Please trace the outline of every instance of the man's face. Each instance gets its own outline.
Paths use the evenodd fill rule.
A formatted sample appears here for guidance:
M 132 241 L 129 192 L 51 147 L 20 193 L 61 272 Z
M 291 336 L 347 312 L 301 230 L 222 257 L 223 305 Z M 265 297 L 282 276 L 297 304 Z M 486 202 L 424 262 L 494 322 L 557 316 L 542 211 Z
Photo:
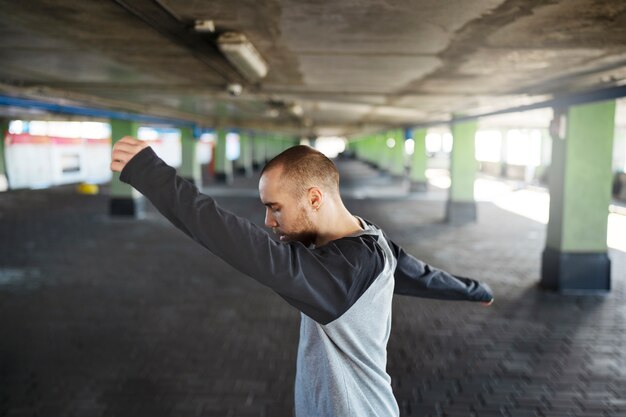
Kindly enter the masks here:
M 282 168 L 278 167 L 265 172 L 261 178 L 259 184 L 259 190 L 261 201 L 266 206 L 265 225 L 270 228 L 277 234 L 281 242 L 298 241 L 308 245 L 314 242 L 316 237 L 315 227 L 310 217 L 311 210 L 307 203 L 307 196 L 295 196 L 289 184 L 284 184 L 289 180 L 280 178 Z

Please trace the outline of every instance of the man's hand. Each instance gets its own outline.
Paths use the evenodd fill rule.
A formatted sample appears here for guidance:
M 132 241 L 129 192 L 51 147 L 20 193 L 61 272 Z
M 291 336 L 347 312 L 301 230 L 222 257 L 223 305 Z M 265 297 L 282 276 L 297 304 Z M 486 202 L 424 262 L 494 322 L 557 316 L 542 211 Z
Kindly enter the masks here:
M 125 136 L 113 145 L 111 168 L 112 171 L 121 172 L 125 166 L 135 155 L 148 146 L 148 144 L 144 141 L 138 140 L 129 136 Z

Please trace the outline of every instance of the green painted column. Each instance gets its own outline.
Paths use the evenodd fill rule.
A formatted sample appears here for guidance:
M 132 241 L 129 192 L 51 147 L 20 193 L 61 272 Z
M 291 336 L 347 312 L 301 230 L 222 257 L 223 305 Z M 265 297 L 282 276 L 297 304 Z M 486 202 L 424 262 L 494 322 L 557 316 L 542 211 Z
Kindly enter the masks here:
M 265 151 L 265 155 L 266 163 L 270 161 L 272 159 L 273 155 L 273 140 L 270 135 L 266 134 L 264 137 Z
M 362 139 L 360 139 L 354 143 L 355 154 L 355 158 L 359 160 L 364 161 L 365 159 L 365 152 L 366 140 Z
M 282 141 L 279 137 L 275 137 L 273 142 L 274 148 L 273 153 L 273 157 L 274 157 L 281 153 L 283 149 L 283 145 Z
M 356 150 L 353 142 L 348 139 L 346 142 L 344 151 L 343 152 L 343 156 L 347 157 L 351 157 L 355 155 L 355 152 Z
M 255 135 L 254 140 L 254 165 L 258 170 L 263 168 L 267 160 L 266 154 L 267 140 L 264 136 L 260 135 Z
M 388 131 L 380 134 L 376 135 L 376 150 L 374 153 L 376 156 L 374 162 L 380 170 L 388 172 L 391 162 L 392 153 L 390 149 L 387 144 L 389 137 Z
M 396 157 L 395 150 L 395 142 L 397 142 L 395 137 L 393 137 L 393 131 L 387 131 L 385 134 L 385 140 L 386 162 L 385 167 L 387 172 L 392 173 Z M 394 139 L 394 146 L 390 148 L 387 143 L 390 139 Z
M 508 153 L 508 129 L 500 129 L 501 138 L 500 161 L 500 176 L 504 178 L 508 177 L 508 163 L 507 159 Z
M 366 138 L 358 141 L 356 145 L 356 158 L 361 161 L 366 161 L 367 153 L 368 140 Z
M 263 138 L 264 143 L 265 155 L 265 162 L 267 162 L 271 159 L 272 155 L 272 140 L 270 136 L 271 135 L 265 134 Z
M 365 141 L 364 139 L 360 138 L 355 138 L 353 144 L 352 143 L 352 148 L 354 152 L 354 156 L 356 159 L 363 160 L 364 145 Z
M 233 160 L 233 165 L 235 174 L 245 174 L 245 167 L 244 169 L 245 162 L 245 158 L 244 156 L 246 144 L 245 134 L 241 131 L 238 132 L 239 140 L 239 155 L 237 159 Z
M 367 149 L 367 160 L 372 166 L 382 170 L 383 169 L 384 161 L 385 150 L 382 144 L 383 140 L 380 135 L 371 135 L 369 141 Z
M 414 141 L 414 151 L 411 158 L 410 171 L 410 179 L 412 188 L 417 191 L 426 191 L 428 182 L 427 181 L 426 172 L 427 166 L 426 139 L 427 129 L 412 129 L 411 136 Z
M 232 183 L 233 179 L 233 170 L 232 161 L 228 160 L 226 156 L 226 136 L 228 132 L 224 129 L 218 129 L 216 132 L 216 142 L 214 159 L 215 158 L 214 170 L 215 174 L 215 179 L 219 182 Z
M 119 179 L 120 174 L 114 171 L 111 182 L 110 201 L 109 211 L 112 216 L 131 216 L 139 218 L 143 217 L 145 213 L 145 201 L 140 193 L 129 185 L 121 182 Z M 111 139 L 112 145 L 125 136 L 138 137 L 139 123 L 126 120 L 111 119 L 110 123 L 111 127 Z
M 397 129 L 390 132 L 390 136 L 394 141 L 394 146 L 390 150 L 391 155 L 390 158 L 389 172 L 393 175 L 399 177 L 404 177 L 406 174 L 406 166 L 405 139 L 405 135 L 403 129 Z
M 268 148 L 269 152 L 267 156 L 268 156 L 268 160 L 270 160 L 274 158 L 279 152 L 278 150 L 279 144 L 277 139 L 274 135 L 270 135 L 268 138 Z
M 238 170 L 242 172 L 246 177 L 252 177 L 253 173 L 252 147 L 253 145 L 251 135 L 247 132 L 240 132 L 240 154 L 238 160 Z
M 361 161 L 367 161 L 367 154 L 368 140 L 366 137 L 365 139 L 361 139 L 355 144 L 356 150 L 356 158 Z
M 354 138 L 347 138 L 346 146 L 345 148 L 344 155 L 349 157 L 358 158 L 358 141 Z
M 477 120 L 464 122 L 453 123 L 451 127 L 453 139 L 453 145 L 450 157 L 450 178 L 451 182 L 446 209 L 446 222 L 453 224 L 462 224 L 476 221 L 476 204 L 474 200 L 474 183 L 477 167 L 477 163 L 475 157 L 475 136 L 477 129 Z
M 282 152 L 288 149 L 293 146 L 293 140 L 283 137 L 281 141 L 281 147 L 280 152 Z
M 565 138 L 553 138 L 552 159 L 549 184 L 550 194 L 550 216 L 547 230 L 546 247 L 543 253 L 541 287 L 563 292 L 578 291 L 610 291 L 610 262 L 607 252 L 607 237 L 608 207 L 611 201 L 612 175 L 611 171 L 612 149 L 615 127 L 615 101 L 605 101 L 596 103 L 574 106 L 568 109 Z
M 10 120 L 2 118 L 0 118 L 0 192 L 8 190 L 8 179 L 6 170 L 5 155 L 5 140 L 8 133 L 9 126 Z
M 188 127 L 180 129 L 181 136 L 182 158 L 182 162 L 179 171 L 180 176 L 190 181 L 200 188 L 202 187 L 201 167 L 197 160 L 197 141 L 193 133 L 193 129 Z

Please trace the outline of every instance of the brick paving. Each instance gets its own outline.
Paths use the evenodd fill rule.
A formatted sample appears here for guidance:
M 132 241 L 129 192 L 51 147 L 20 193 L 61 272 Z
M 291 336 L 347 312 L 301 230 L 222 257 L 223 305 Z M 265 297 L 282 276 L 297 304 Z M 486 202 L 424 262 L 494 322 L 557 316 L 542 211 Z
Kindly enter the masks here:
M 153 212 L 141 221 L 108 217 L 107 195 L 85 196 L 75 194 L 70 186 L 51 190 L 0 192 L 0 416 L 291 416 L 299 314 L 271 292 L 200 248 Z M 354 197 L 380 196 L 384 198 L 349 198 L 346 202 L 352 211 L 381 225 L 394 240 L 423 260 L 456 273 L 483 279 L 493 287 L 497 302 L 489 309 L 477 304 L 396 297 L 388 367 L 403 416 L 514 417 L 601 416 L 626 417 L 626 253 L 611 250 L 614 290 L 607 296 L 561 296 L 536 289 L 546 226 L 485 203 L 479 203 L 479 223 L 453 228 L 442 223 L 444 204 L 436 191 L 402 197 L 407 187 L 356 162 L 342 162 L 347 194 Z M 255 195 L 256 179 L 238 179 L 234 187 L 209 186 L 223 206 L 262 224 L 263 208 Z

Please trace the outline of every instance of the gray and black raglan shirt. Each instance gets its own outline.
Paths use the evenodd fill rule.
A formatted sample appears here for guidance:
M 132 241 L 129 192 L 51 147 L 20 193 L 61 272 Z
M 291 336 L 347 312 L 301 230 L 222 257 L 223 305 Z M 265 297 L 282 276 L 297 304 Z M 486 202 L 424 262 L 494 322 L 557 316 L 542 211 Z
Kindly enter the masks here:
M 147 197 L 168 220 L 193 239 L 240 271 L 272 289 L 301 313 L 301 321 L 295 390 L 296 417 L 375 417 L 391 417 L 400 415 L 391 389 L 390 378 L 386 371 L 386 349 L 391 327 L 391 302 L 394 293 L 423 297 L 456 300 L 488 301 L 493 297 L 487 286 L 471 279 L 454 276 L 425 264 L 408 254 L 386 237 L 379 228 L 361 219 L 362 231 L 336 240 L 319 247 L 308 247 L 298 242 L 283 243 L 273 240 L 264 229 L 219 207 L 211 197 L 201 194 L 194 185 L 177 176 L 175 170 L 167 165 L 148 147 L 141 151 L 126 166 L 119 177 Z

